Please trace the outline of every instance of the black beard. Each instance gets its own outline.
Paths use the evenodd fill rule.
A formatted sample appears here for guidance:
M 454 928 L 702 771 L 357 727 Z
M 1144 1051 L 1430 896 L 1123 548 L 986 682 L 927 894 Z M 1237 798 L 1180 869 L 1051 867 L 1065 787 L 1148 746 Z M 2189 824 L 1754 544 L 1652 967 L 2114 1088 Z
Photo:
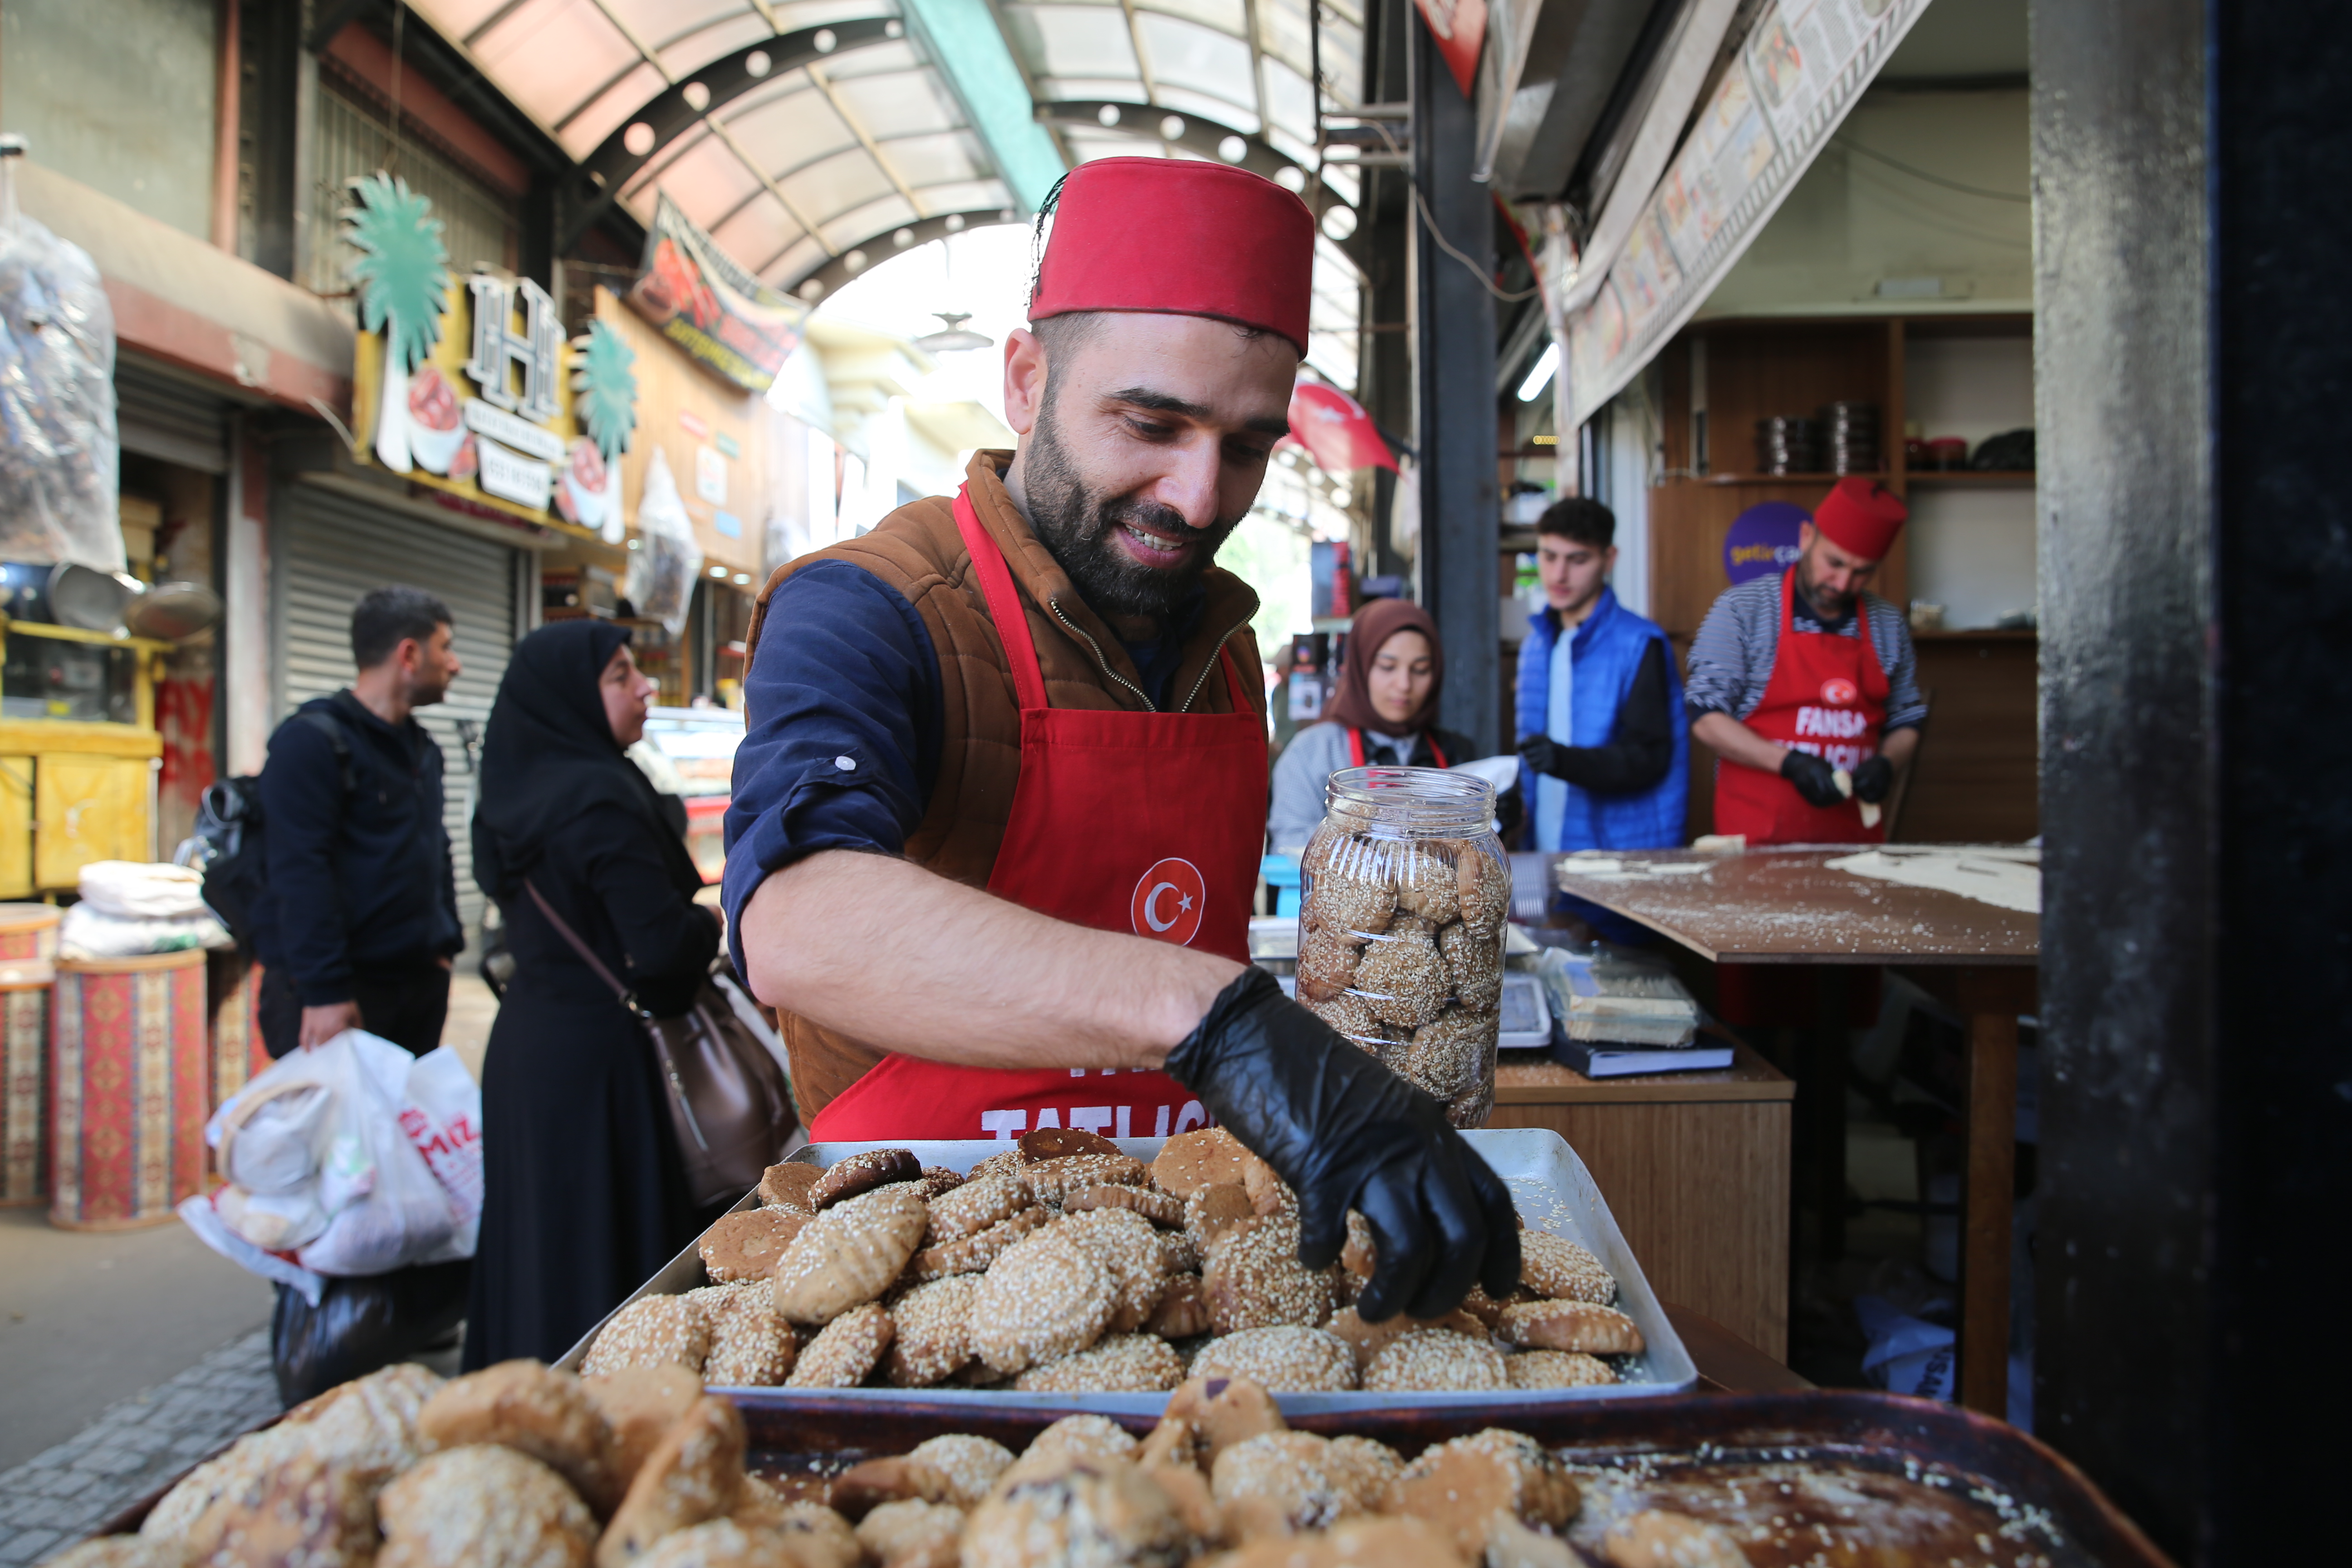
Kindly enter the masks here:
M 1155 502 L 1102 497 L 1085 483 L 1060 441 L 1050 399 L 1041 411 L 1025 459 L 1024 487 L 1033 529 L 1097 614 L 1163 620 L 1191 594 L 1241 517 L 1218 521 L 1211 530 L 1193 530 L 1175 510 Z M 1112 536 L 1115 530 L 1128 522 L 1170 536 L 1204 542 L 1181 567 L 1160 568 L 1144 565 L 1120 549 Z

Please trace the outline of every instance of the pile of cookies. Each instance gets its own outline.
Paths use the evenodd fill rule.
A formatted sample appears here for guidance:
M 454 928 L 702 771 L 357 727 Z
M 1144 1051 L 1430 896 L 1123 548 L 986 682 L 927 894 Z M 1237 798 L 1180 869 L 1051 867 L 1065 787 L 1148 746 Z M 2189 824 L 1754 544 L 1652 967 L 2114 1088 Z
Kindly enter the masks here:
M 1192 1378 L 1172 1394 L 1161 1419 L 1141 1440 L 1103 1415 L 1071 1415 L 1040 1431 L 1018 1457 L 994 1440 L 964 1435 L 935 1436 L 906 1454 L 861 1463 L 833 1480 L 828 1499 L 886 1568 L 1171 1568 L 1188 1562 L 1226 1568 L 1581 1568 L 1585 1562 L 1560 1535 L 1583 1508 L 1579 1484 L 1559 1459 L 1530 1436 L 1496 1427 L 1431 1447 L 1411 1460 L 1374 1439 L 1291 1431 L 1265 1389 L 1244 1379 Z M 1613 1568 L 1746 1568 L 1746 1559 L 1728 1531 L 1685 1515 L 1650 1509 L 1612 1520 L 1598 1540 Z
M 1510 876 L 1494 839 L 1412 839 L 1347 832 L 1336 808 L 1305 851 L 1297 960 L 1297 997 L 1339 1032 L 1445 1105 L 1455 1127 L 1482 1127 L 1491 1112 Z
M 1193 1375 L 1247 1379 L 1277 1392 L 1442 1392 L 1561 1389 L 1619 1381 L 1612 1358 L 1641 1352 L 1643 1339 L 1631 1318 L 1612 1308 L 1617 1283 L 1589 1250 L 1562 1237 L 1522 1229 L 1522 1286 L 1505 1300 L 1478 1292 L 1443 1319 L 1363 1322 L 1352 1304 L 1375 1262 L 1370 1228 L 1355 1215 L 1339 1265 L 1313 1270 L 1299 1264 L 1297 1201 L 1271 1169 L 1219 1128 L 1178 1135 L 1147 1166 L 1090 1131 L 1045 1128 L 978 1164 L 968 1178 L 922 1166 L 908 1150 L 863 1152 L 824 1170 L 803 1163 L 772 1167 L 758 1192 L 763 1206 L 722 1216 L 700 1244 L 709 1285 L 676 1296 L 646 1296 L 617 1312 L 590 1345 L 583 1370 L 591 1373 L 677 1364 L 717 1386 L 998 1387 L 1063 1394 L 1161 1392 Z
M 585 1379 L 519 1360 L 446 1382 L 414 1363 L 392 1367 L 320 1395 L 192 1471 L 153 1507 L 136 1535 L 100 1538 L 51 1559 L 47 1568 L 858 1568 L 868 1557 L 850 1522 L 817 1501 L 793 1501 L 745 1472 L 746 1432 L 738 1410 L 674 1363 Z

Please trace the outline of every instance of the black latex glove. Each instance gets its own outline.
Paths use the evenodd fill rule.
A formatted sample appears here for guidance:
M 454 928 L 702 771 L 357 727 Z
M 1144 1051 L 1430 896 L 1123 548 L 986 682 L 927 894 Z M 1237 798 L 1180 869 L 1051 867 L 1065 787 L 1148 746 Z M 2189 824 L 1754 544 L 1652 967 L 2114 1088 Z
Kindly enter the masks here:
M 1821 757 L 1792 750 L 1787 754 L 1780 770 L 1781 775 L 1791 783 L 1807 802 L 1816 807 L 1824 808 L 1838 805 L 1845 798 L 1837 787 L 1832 766 Z
M 1861 801 L 1874 803 L 1882 802 L 1890 791 L 1894 779 L 1894 765 L 1883 755 L 1874 754 L 1853 771 L 1851 777 L 1855 798 Z
M 1301 1210 L 1300 1261 L 1307 1268 L 1328 1267 L 1344 1248 L 1348 1210 L 1361 1211 L 1371 1226 L 1379 1260 L 1356 1305 L 1364 1321 L 1381 1321 L 1402 1309 L 1416 1317 L 1437 1317 L 1457 1306 L 1474 1282 L 1499 1300 L 1518 1285 L 1520 1263 L 1516 1210 L 1505 1184 L 1449 1124 L 1442 1108 L 1284 994 L 1273 976 L 1252 965 L 1220 994 L 1192 1033 L 1170 1054 L 1164 1068 L 1296 1192 Z
M 1524 766 L 1534 773 L 1557 778 L 1565 777 L 1559 771 L 1559 754 L 1563 748 L 1548 735 L 1537 734 L 1521 741 L 1518 752 Z

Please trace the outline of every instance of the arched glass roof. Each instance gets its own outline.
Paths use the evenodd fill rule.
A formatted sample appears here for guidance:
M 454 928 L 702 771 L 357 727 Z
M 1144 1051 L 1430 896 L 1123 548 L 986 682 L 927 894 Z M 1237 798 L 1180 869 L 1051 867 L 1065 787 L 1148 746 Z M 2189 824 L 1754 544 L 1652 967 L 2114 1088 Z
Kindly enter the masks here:
M 664 192 L 739 262 L 775 286 L 815 299 L 876 257 L 969 224 L 1025 219 L 1064 168 L 1097 157 L 1146 153 L 1238 162 L 1302 191 L 1342 237 L 1354 215 L 1328 212 L 1356 198 L 1352 170 L 1314 180 L 1316 128 L 1311 75 L 1318 51 L 1328 111 L 1353 109 L 1362 49 L 1361 0 L 1321 0 L 1318 29 L 1306 0 L 412 0 L 413 8 L 579 161 L 582 174 L 558 211 L 565 245 L 613 202 L 647 221 Z M 1360 285 L 1352 264 L 1328 240 L 1318 249 L 1312 362 L 1330 380 L 1354 386 Z

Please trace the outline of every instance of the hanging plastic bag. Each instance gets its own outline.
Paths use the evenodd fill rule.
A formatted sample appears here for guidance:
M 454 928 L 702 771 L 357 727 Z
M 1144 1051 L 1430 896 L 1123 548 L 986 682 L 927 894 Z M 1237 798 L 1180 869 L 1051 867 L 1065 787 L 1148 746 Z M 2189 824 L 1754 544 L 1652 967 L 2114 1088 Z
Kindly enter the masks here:
M 120 573 L 126 565 L 118 507 L 119 449 L 113 376 L 115 335 L 110 306 L 89 254 L 17 211 L 15 174 L 25 151 L 21 138 L 0 138 L 0 560 L 45 563 L 73 561 L 103 572 Z
M 638 547 L 630 552 L 625 591 L 639 616 L 659 621 L 673 637 L 683 633 L 694 584 L 702 571 L 704 558 L 663 449 L 656 445 L 651 453 L 637 509 Z
M 444 1190 L 462 1229 L 466 1253 L 470 1256 L 485 1194 L 480 1090 L 458 1054 L 444 1046 L 417 1058 L 408 1071 L 399 1125 Z
M 271 1323 L 273 1368 L 280 1397 L 289 1406 L 414 1355 L 454 1330 L 466 1314 L 472 1265 L 463 1260 L 403 1269 L 377 1278 L 325 1279 L 315 1300 L 299 1287 L 280 1287 Z

